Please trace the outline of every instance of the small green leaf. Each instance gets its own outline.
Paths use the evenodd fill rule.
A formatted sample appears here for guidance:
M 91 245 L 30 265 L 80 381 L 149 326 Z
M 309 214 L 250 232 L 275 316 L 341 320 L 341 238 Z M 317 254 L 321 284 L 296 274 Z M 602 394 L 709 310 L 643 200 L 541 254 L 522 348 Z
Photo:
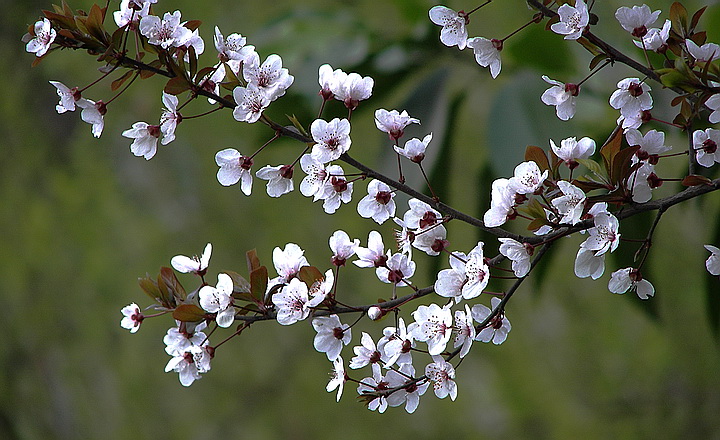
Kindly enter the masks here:
M 597 162 L 591 159 L 576 159 L 577 162 L 585 167 L 596 176 L 602 179 L 606 177 L 606 175 L 603 171 L 601 165 Z

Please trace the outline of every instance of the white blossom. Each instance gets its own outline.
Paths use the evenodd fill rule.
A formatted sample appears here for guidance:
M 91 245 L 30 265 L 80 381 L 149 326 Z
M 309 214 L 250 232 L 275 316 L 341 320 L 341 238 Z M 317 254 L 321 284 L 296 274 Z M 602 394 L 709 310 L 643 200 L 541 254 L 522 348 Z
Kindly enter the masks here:
M 326 392 L 331 392 L 337 389 L 337 403 L 340 399 L 343 391 L 344 384 L 347 380 L 345 373 L 344 365 L 342 357 L 338 356 L 337 358 L 333 360 L 333 370 L 331 374 L 331 379 L 328 383 L 326 387 Z
M 379 130 L 387 133 L 391 139 L 396 141 L 403 136 L 405 127 L 413 123 L 420 124 L 419 119 L 410 117 L 406 110 L 404 110 L 400 113 L 396 110 L 391 110 L 379 109 L 375 111 L 374 117 L 376 126 Z
M 349 182 L 345 179 L 343 169 L 338 165 L 329 165 L 326 170 L 329 178 L 324 182 L 319 199 L 323 199 L 323 209 L 327 214 L 331 214 L 335 213 L 342 203 L 348 203 L 352 200 L 353 182 Z
M 429 10 L 429 18 L 433 23 L 442 27 L 440 35 L 440 41 L 445 45 L 451 47 L 456 45 L 461 51 L 466 47 L 468 34 L 466 28 L 467 20 L 466 16 L 444 6 L 435 6 Z
M 484 215 L 483 220 L 486 227 L 497 227 L 502 225 L 507 221 L 508 217 L 514 213 L 515 195 L 514 187 L 509 179 L 501 178 L 493 181 L 491 193 L 491 207 Z
M 152 45 L 158 45 L 167 50 L 171 46 L 178 47 L 183 46 L 189 41 L 192 36 L 192 31 L 180 23 L 181 19 L 181 12 L 178 10 L 173 13 L 165 13 L 162 20 L 157 16 L 147 15 L 140 20 L 139 27 L 141 34 L 148 38 L 148 43 Z
M 373 179 L 368 185 L 368 193 L 358 204 L 357 210 L 361 217 L 366 218 L 371 218 L 379 224 L 383 223 L 391 217 L 395 215 L 396 206 L 394 200 L 395 192 L 386 184 L 378 180 Z
M 311 298 L 309 297 L 307 285 L 298 278 L 292 278 L 279 292 L 272 295 L 272 301 L 276 308 L 277 312 L 276 318 L 278 323 L 284 325 L 290 325 L 305 319 L 309 316 L 310 309 L 320 304 L 324 299 L 324 295 L 317 295 Z
M 405 144 L 403 148 L 401 148 L 397 145 L 393 147 L 396 152 L 401 155 L 416 163 L 420 163 L 425 157 L 425 152 L 432 139 L 432 133 L 430 133 L 421 140 L 417 138 L 410 139 Z
M 61 114 L 70 111 L 74 111 L 76 107 L 76 101 L 75 96 L 80 96 L 77 88 L 71 89 L 59 82 L 55 81 L 49 81 L 56 89 L 58 95 L 60 99 L 59 103 L 56 105 L 56 109 L 57 113 Z
M 637 78 L 625 78 L 617 83 L 618 88 L 611 96 L 609 102 L 612 107 L 619 110 L 624 118 L 638 118 L 642 111 L 652 109 L 653 101 L 649 93 L 651 89 L 646 83 L 642 82 Z M 626 124 L 623 124 L 624 129 Z
M 215 287 L 208 285 L 201 287 L 198 294 L 200 306 L 205 310 L 211 313 L 216 313 L 216 321 L 219 327 L 226 328 L 233 324 L 235 316 L 235 310 L 232 305 L 233 301 L 232 295 L 233 291 L 233 282 L 230 276 L 224 273 L 219 273 L 217 285 Z
M 643 4 L 643 5 L 630 8 L 624 6 L 617 9 L 615 13 L 615 17 L 623 28 L 634 36 L 640 38 L 646 35 L 648 28 L 655 23 L 661 12 L 660 9 L 652 12 L 648 6 Z
M 612 273 L 608 286 L 609 290 L 613 293 L 622 294 L 626 293 L 628 290 L 635 291 L 640 299 L 647 300 L 649 297 L 654 296 L 655 290 L 652 284 L 641 276 L 639 270 L 630 267 L 618 270 Z
M 684 40 L 688 51 L 697 62 L 711 62 L 719 58 L 720 58 L 720 45 L 713 43 L 706 43 L 699 47 L 692 39 L 688 38 Z
M 332 361 L 340 358 L 340 354 L 343 347 L 351 342 L 352 336 L 351 329 L 348 324 L 342 324 L 338 316 L 334 314 L 333 315 L 314 318 L 312 322 L 313 327 L 317 333 L 314 338 L 314 347 L 318 352 L 325 353 L 328 359 Z
M 578 165 L 577 160 L 580 159 L 587 159 L 595 152 L 596 144 L 594 140 L 588 137 L 584 137 L 578 142 L 575 137 L 569 137 L 561 141 L 560 147 L 557 146 L 551 138 L 550 142 L 551 148 L 555 155 L 566 163 L 566 165 L 572 169 Z
M 556 183 L 563 195 L 553 199 L 552 204 L 557 210 L 559 215 L 563 216 L 559 219 L 559 223 L 574 225 L 581 221 L 586 198 L 586 194 L 581 189 L 567 181 L 561 180 Z
M 633 41 L 636 46 L 640 48 L 644 48 L 647 50 L 657 51 L 662 48 L 665 47 L 668 39 L 671 27 L 671 21 L 666 19 L 662 28 L 663 29 L 653 28 L 647 29 L 646 35 L 642 37 L 641 41 Z
M 236 107 L 233 111 L 233 117 L 238 121 L 252 123 L 256 122 L 261 116 L 263 111 L 268 107 L 271 101 L 269 96 L 254 83 L 250 83 L 247 87 L 238 86 L 233 89 L 233 97 L 236 103 Z
M 322 163 L 326 163 L 337 159 L 344 153 L 348 151 L 351 145 L 350 132 L 351 127 L 349 121 L 346 119 L 335 118 L 329 122 L 321 119 L 317 119 L 312 123 L 310 128 L 313 139 L 316 142 L 312 149 L 311 156 L 316 160 Z
M 253 163 L 252 159 L 243 155 L 233 148 L 227 148 L 216 153 L 215 157 L 215 161 L 219 168 L 217 174 L 217 178 L 220 184 L 224 186 L 235 185 L 239 180 L 241 183 L 241 189 L 244 194 L 250 196 L 252 189 L 252 176 L 250 169 Z
M 459 310 L 455 311 L 455 324 L 454 328 L 455 336 L 453 348 L 461 347 L 459 354 L 460 358 L 463 358 L 468 353 L 472 346 L 472 343 L 476 335 L 476 333 L 472 315 L 469 305 L 465 304 L 465 311 Z
M 710 245 L 704 245 L 705 249 L 712 253 L 711 254 L 706 261 L 706 267 L 709 273 L 713 275 L 720 275 L 720 249 L 714 246 Z
M 57 35 L 57 33 L 47 18 L 37 21 L 34 25 L 34 37 L 29 35 L 29 42 L 26 38 L 24 41 L 27 41 L 26 47 L 26 51 L 30 53 L 34 53 L 37 57 L 41 57 L 46 54 Z
M 157 143 L 161 133 L 160 126 L 154 125 L 150 125 L 144 122 L 135 122 L 131 129 L 123 131 L 122 136 L 129 138 L 134 139 L 130 147 L 132 153 L 136 156 L 143 157 L 147 160 L 151 159 L 157 153 Z
M 273 101 L 284 95 L 286 90 L 294 83 L 294 77 L 288 73 L 288 69 L 282 67 L 282 60 L 280 56 L 276 54 L 269 55 L 264 62 L 260 65 L 259 56 L 254 51 L 243 64 L 243 77 L 248 82 L 248 86 L 253 85 L 257 87 L 269 101 Z
M 82 109 L 81 118 L 84 122 L 91 124 L 92 128 L 92 133 L 94 137 L 98 138 L 101 136 L 104 126 L 104 121 L 103 116 L 105 113 L 105 104 L 101 101 L 96 102 L 85 98 L 81 98 L 75 104 Z
M 407 255 L 401 253 L 397 253 L 391 255 L 387 260 L 385 266 L 376 268 L 376 275 L 382 282 L 394 284 L 400 287 L 408 286 L 409 278 L 412 277 L 415 271 L 416 265 Z
M 341 266 L 345 265 L 345 261 L 349 258 L 353 256 L 360 243 L 359 239 L 355 239 L 351 241 L 348 235 L 345 231 L 339 230 L 333 233 L 329 240 L 329 246 L 333 252 L 332 263 L 337 266 Z
M 122 328 L 129 330 L 132 333 L 136 333 L 139 329 L 144 317 L 138 305 L 134 303 L 131 303 L 120 310 L 123 315 L 123 317 L 120 324 Z
M 512 268 L 515 275 L 519 278 L 526 276 L 529 272 L 531 267 L 531 263 L 530 259 L 532 255 L 533 248 L 525 244 L 519 242 L 511 238 L 502 238 L 497 238 L 500 242 L 499 252 L 508 258 L 512 261 Z
M 385 266 L 390 254 L 390 251 L 386 254 L 381 234 L 376 231 L 370 231 L 368 238 L 368 246 L 364 247 L 358 246 L 355 251 L 359 259 L 352 262 L 357 266 L 366 268 L 373 267 L 377 268 L 383 266 Z
M 433 384 L 434 392 L 437 397 L 442 399 L 448 396 L 454 401 L 457 396 L 457 386 L 454 380 L 455 378 L 455 371 L 454 367 L 440 356 L 433 356 L 432 358 L 434 362 L 426 366 L 425 370 L 425 374 Z
M 300 192 L 307 197 L 313 197 L 313 201 L 317 201 L 321 198 L 324 186 L 329 176 L 325 164 L 315 159 L 309 154 L 304 154 L 299 161 L 302 169 L 306 174 L 300 185 Z
M 720 161 L 720 152 L 718 149 L 718 145 L 720 142 L 720 130 L 719 130 L 709 128 L 704 130 L 696 130 L 693 134 L 693 147 L 696 153 L 697 162 L 704 167 L 710 167 Z
M 500 310 L 476 336 L 475 340 L 487 343 L 491 341 L 496 345 L 502 344 L 506 339 L 511 327 L 509 320 L 505 317 L 504 310 Z M 472 313 L 473 319 L 479 323 L 483 323 L 492 312 L 486 305 L 479 304 L 472 307 Z M 494 297 L 490 300 L 493 311 L 498 309 L 501 299 Z
M 411 324 L 408 330 L 417 341 L 426 342 L 428 346 L 428 351 L 430 355 L 438 355 L 445 351 L 446 346 L 452 336 L 453 324 L 453 319 L 452 312 L 449 305 L 441 307 L 436 304 L 432 304 L 429 306 L 420 305 L 417 310 L 412 313 L 415 322 Z
M 279 197 L 294 190 L 294 185 L 292 180 L 293 170 L 289 165 L 268 166 L 262 168 L 256 172 L 256 176 L 261 179 L 268 181 L 266 188 L 267 194 L 271 197 Z
M 545 170 L 542 174 L 536 162 L 532 161 L 526 161 L 516 166 L 514 170 L 514 175 L 510 180 L 509 184 L 513 191 L 518 194 L 531 194 L 541 188 L 548 175 L 548 170 Z
M 372 90 L 374 85 L 374 81 L 370 76 L 362 77 L 358 73 L 353 72 L 346 75 L 338 75 L 339 82 L 338 87 L 334 94 L 335 99 L 342 101 L 348 109 L 352 110 L 356 109 L 360 101 L 368 99 L 372 94 Z
M 467 40 L 467 47 L 472 48 L 477 62 L 481 67 L 489 67 L 491 75 L 494 79 L 498 76 L 501 70 L 500 50 L 502 49 L 502 42 L 495 39 L 489 40 L 482 37 L 475 37 Z
M 212 247 L 211 243 L 208 243 L 200 257 L 196 256 L 188 257 L 184 255 L 176 255 L 171 260 L 172 267 L 177 271 L 183 273 L 192 273 L 203 276 L 207 270 L 211 256 L 212 251 Z
M 564 4 L 558 8 L 558 13 L 560 21 L 552 25 L 551 30 L 557 34 L 564 35 L 564 39 L 576 40 L 580 38 L 584 30 L 589 25 L 589 13 L 586 5 L 583 0 L 576 0 L 574 8 L 568 4 Z
M 556 114 L 559 119 L 566 121 L 572 118 L 575 114 L 576 98 L 579 92 L 579 86 L 570 83 L 566 84 L 552 79 L 543 74 L 542 79 L 553 86 L 546 90 L 541 97 L 541 101 L 547 105 L 551 105 L 556 107 Z

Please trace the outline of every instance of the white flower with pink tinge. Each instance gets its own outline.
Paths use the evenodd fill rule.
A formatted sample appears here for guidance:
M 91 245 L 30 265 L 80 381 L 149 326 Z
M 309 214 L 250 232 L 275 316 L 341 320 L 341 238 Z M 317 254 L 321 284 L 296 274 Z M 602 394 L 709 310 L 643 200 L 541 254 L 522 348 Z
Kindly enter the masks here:
M 432 383 L 435 394 L 437 397 L 442 399 L 448 396 L 454 401 L 457 396 L 457 386 L 454 380 L 455 378 L 455 370 L 453 366 L 442 358 L 442 356 L 431 356 L 434 362 L 426 366 L 425 370 L 425 374 Z
M 171 260 L 172 267 L 179 272 L 184 273 L 193 273 L 202 276 L 206 273 L 212 253 L 212 247 L 211 243 L 208 243 L 200 257 L 196 256 L 188 257 L 184 255 L 180 255 L 174 256 Z
M 305 319 L 309 316 L 310 310 L 318 305 L 325 299 L 325 295 L 321 294 L 317 294 L 311 298 L 306 284 L 298 278 L 292 278 L 289 283 L 284 286 L 280 292 L 272 295 L 272 301 L 276 308 L 277 312 L 276 318 L 278 323 L 282 325 L 290 325 Z
M 376 268 L 376 275 L 382 282 L 394 284 L 398 287 L 402 287 L 409 286 L 409 278 L 412 277 L 415 271 L 416 265 L 406 254 L 397 253 L 390 256 L 386 262 L 386 266 Z
M 57 32 L 52 27 L 50 21 L 46 18 L 43 19 L 36 22 L 34 26 L 34 36 L 27 34 L 23 39 L 23 41 L 27 42 L 26 51 L 30 53 L 34 53 L 37 57 L 41 57 L 46 54 L 57 35 Z
M 349 121 L 346 119 L 335 118 L 329 122 L 319 119 L 314 120 L 310 128 L 313 139 L 316 143 L 312 149 L 311 156 L 316 160 L 322 163 L 326 163 L 337 159 L 344 153 L 348 151 L 351 145 L 350 132 L 351 127 Z
M 382 131 L 388 133 L 390 139 L 396 141 L 403 136 L 405 127 L 413 123 L 420 124 L 419 119 L 410 117 L 406 110 L 404 110 L 400 113 L 396 110 L 391 110 L 379 109 L 375 111 L 375 123 L 377 128 Z
M 333 315 L 314 318 L 312 322 L 313 327 L 317 333 L 314 339 L 314 347 L 318 352 L 325 353 L 328 359 L 332 361 L 339 358 L 343 346 L 347 345 L 351 342 L 352 336 L 351 329 L 348 324 L 342 324 L 338 316 L 334 314 Z
M 456 45 L 461 51 L 466 47 L 468 34 L 466 28 L 466 24 L 468 23 L 468 19 L 462 11 L 459 13 L 447 7 L 438 5 L 430 9 L 429 14 L 429 18 L 433 23 L 442 27 L 440 35 L 440 41 L 445 45 L 451 47 Z
M 581 37 L 583 32 L 588 25 L 590 16 L 586 5 L 583 0 L 576 0 L 574 8 L 568 4 L 564 4 L 558 8 L 558 13 L 560 21 L 551 25 L 551 30 L 557 34 L 564 35 L 564 39 L 568 40 L 576 40 Z
M 610 292 L 620 294 L 625 294 L 628 290 L 635 291 L 640 299 L 646 300 L 650 297 L 654 296 L 655 290 L 653 286 L 650 282 L 643 278 L 639 270 L 631 267 L 618 270 L 612 273 L 608 286 Z
M 445 351 L 446 346 L 452 336 L 453 326 L 453 319 L 452 312 L 449 305 L 442 307 L 436 304 L 432 304 L 429 306 L 420 305 L 412 314 L 415 321 L 408 328 L 408 332 L 411 333 L 415 340 L 427 343 L 429 355 L 438 355 Z

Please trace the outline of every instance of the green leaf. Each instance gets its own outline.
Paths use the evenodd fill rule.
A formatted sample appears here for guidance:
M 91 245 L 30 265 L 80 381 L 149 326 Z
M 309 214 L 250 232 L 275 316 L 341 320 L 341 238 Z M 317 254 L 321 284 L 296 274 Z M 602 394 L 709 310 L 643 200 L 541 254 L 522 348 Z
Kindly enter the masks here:
M 592 173 L 596 176 L 602 179 L 606 178 L 608 176 L 604 172 L 600 164 L 592 159 L 575 159 L 578 163 L 586 167 Z

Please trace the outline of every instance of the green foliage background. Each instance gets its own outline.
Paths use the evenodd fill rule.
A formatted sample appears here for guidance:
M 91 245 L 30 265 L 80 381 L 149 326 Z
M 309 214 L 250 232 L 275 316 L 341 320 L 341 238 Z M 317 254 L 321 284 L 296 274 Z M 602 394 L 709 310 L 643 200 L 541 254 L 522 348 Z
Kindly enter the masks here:
M 208 241 L 214 243 L 210 280 L 222 269 L 245 271 L 244 251 L 254 248 L 269 266 L 273 247 L 296 241 L 320 268 L 329 263 L 328 236 L 338 228 L 365 242 L 369 230 L 378 229 L 388 238 L 392 227 L 356 218 L 355 203 L 363 196 L 365 184 L 356 183 L 354 201 L 329 217 L 297 192 L 277 200 L 268 198 L 258 179 L 251 199 L 216 183 L 214 153 L 227 146 L 251 153 L 272 135 L 264 126 L 235 123 L 228 111 L 180 124 L 178 138 L 149 162 L 131 155 L 121 132 L 137 120 L 156 120 L 160 111 L 160 78 L 147 79 L 110 106 L 102 139 L 94 139 L 78 114 L 55 114 L 56 95 L 48 79 L 81 86 L 97 78 L 96 63 L 84 53 L 54 53 L 34 69 L 20 39 L 26 26 L 36 20 L 45 1 L 3 2 L 0 20 L 0 144 L 3 154 L 0 164 L 0 290 L 3 302 L 3 346 L 0 353 L 0 439 L 57 439 L 366 438 L 382 434 L 399 438 L 720 438 L 720 386 L 718 346 L 707 311 L 720 293 L 720 282 L 705 272 L 703 243 L 719 243 L 717 193 L 668 211 L 658 229 L 646 277 L 657 287 L 656 297 L 647 302 L 607 292 L 608 273 L 630 263 L 608 261 L 607 275 L 597 282 L 575 278 L 571 267 L 580 238 L 561 240 L 535 279 L 524 284 L 507 309 L 514 330 L 501 347 L 478 344 L 458 369 L 458 401 L 438 400 L 429 391 L 414 416 L 392 408 L 383 417 L 362 408 L 350 383 L 340 404 L 324 390 L 331 364 L 311 347 L 314 332 L 308 322 L 287 328 L 262 322 L 219 350 L 210 373 L 187 389 L 178 384 L 177 375 L 162 373 L 167 359 L 162 341 L 171 319 L 148 319 L 133 336 L 119 327 L 120 308 L 129 303 L 149 304 L 135 282 L 139 275 L 154 274 L 176 254 L 197 254 Z M 212 28 L 245 34 L 263 57 L 278 52 L 296 80 L 289 95 L 272 105 L 268 114 L 279 122 L 290 113 L 309 125 L 317 111 L 317 67 L 323 63 L 375 77 L 375 94 L 353 117 L 353 156 L 392 173 L 395 164 L 386 137 L 373 128 L 372 113 L 376 108 L 406 109 L 424 123 L 407 131 L 416 138 L 433 131 L 433 179 L 443 200 L 479 217 L 486 210 L 492 178 L 510 174 L 529 143 L 546 147 L 549 139 L 588 135 L 602 143 L 617 116 L 606 104 L 616 81 L 632 74 L 624 67 L 607 68 L 583 88 L 576 119 L 564 124 L 538 98 L 546 87 L 540 74 L 566 81 L 583 79 L 590 55 L 535 26 L 509 40 L 503 53 L 503 73 L 494 82 L 468 53 L 441 46 L 426 13 L 432 4 L 422 0 L 330 2 L 203 2 L 160 0 L 155 11 L 182 9 L 184 19 L 202 19 L 207 64 L 213 63 Z M 531 17 L 522 2 L 497 1 L 471 17 L 470 35 L 504 37 Z M 343 300 L 367 304 L 391 293 L 369 273 L 351 269 L 341 274 Z M 597 2 L 600 36 L 642 58 L 612 16 L 620 1 Z M 287 163 L 299 154 L 299 144 L 280 140 L 255 163 Z M 467 251 L 480 236 L 466 225 L 450 224 L 452 246 Z M 425 286 L 446 262 L 420 258 L 416 283 Z M 720 8 L 712 5 L 703 20 L 711 42 L 720 42 Z M 622 227 L 625 237 L 643 238 L 652 219 L 649 215 Z M 107 83 L 88 90 L 87 97 L 107 100 L 112 96 Z M 363 329 L 378 335 L 385 322 L 353 328 L 355 344 Z M 653 85 L 656 103 L 667 106 L 670 97 Z M 682 173 L 680 161 L 661 168 L 667 175 Z M 686 140 L 674 133 L 668 143 L 683 150 Z M 670 2 L 656 1 L 651 5 L 667 14 Z M 452 1 L 450 7 L 469 10 L 476 5 Z M 631 256 L 637 249 L 625 242 L 620 251 Z M 90 2 L 77 0 L 70 6 L 89 10 Z M 180 280 L 190 289 L 196 281 L 187 275 Z M 659 190 L 660 196 L 678 188 L 669 184 Z M 495 241 L 485 237 L 489 252 L 496 251 Z M 343 114 L 338 105 L 325 115 Z M 409 181 L 422 187 L 417 175 Z

